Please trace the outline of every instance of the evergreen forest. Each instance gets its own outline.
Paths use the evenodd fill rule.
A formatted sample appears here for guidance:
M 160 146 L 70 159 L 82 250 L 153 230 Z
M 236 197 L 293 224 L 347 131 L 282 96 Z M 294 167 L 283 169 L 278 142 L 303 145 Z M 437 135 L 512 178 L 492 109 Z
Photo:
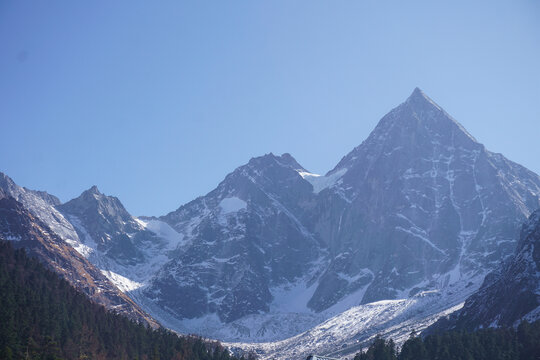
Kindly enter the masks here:
M 0 359 L 130 359 L 220 360 L 234 360 L 227 349 L 216 342 L 209 342 L 194 336 L 179 336 L 167 330 L 161 329 L 155 330 L 108 311 L 103 307 L 92 302 L 55 273 L 47 269 L 37 260 L 26 255 L 25 250 L 15 250 L 9 242 L 0 242 Z
M 540 321 L 529 323 L 524 321 L 516 329 L 510 328 L 483 329 L 474 332 L 456 331 L 432 334 L 425 337 L 418 336 L 413 332 L 410 337 L 403 345 L 400 352 L 392 340 L 386 340 L 378 335 L 367 350 L 359 353 L 355 356 L 353 360 L 540 360 Z

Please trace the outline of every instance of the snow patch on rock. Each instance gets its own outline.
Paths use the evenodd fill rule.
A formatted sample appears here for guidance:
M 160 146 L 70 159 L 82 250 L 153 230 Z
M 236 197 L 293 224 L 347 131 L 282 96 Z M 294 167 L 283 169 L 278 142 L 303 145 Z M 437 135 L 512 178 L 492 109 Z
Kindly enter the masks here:
M 221 213 L 225 215 L 227 214 L 234 213 L 247 208 L 247 203 L 243 200 L 237 197 L 229 197 L 222 199 L 219 204 L 219 206 L 221 209 Z
M 272 312 L 283 312 L 306 313 L 312 312 L 312 310 L 308 308 L 307 304 L 309 300 L 313 295 L 316 289 L 318 284 L 314 282 L 308 285 L 306 282 L 302 281 L 294 284 L 286 284 L 271 288 L 270 290 L 273 297 L 273 301 L 270 306 Z
M 336 184 L 339 179 L 347 172 L 347 168 L 343 168 L 329 175 L 323 176 L 316 174 L 303 171 L 298 171 L 299 175 L 313 186 L 313 192 L 318 193 L 323 190 L 331 187 Z
M 305 359 L 309 353 L 318 353 L 334 357 L 346 357 L 351 358 L 363 348 L 367 347 L 374 337 L 379 334 L 387 339 L 391 338 L 399 345 L 406 341 L 412 330 L 420 332 L 439 319 L 452 313 L 462 308 L 465 298 L 474 291 L 477 287 L 462 287 L 453 291 L 435 292 L 423 292 L 411 298 L 395 300 L 385 300 L 353 307 L 300 334 L 280 341 L 257 343 L 225 342 L 224 345 L 228 346 L 234 350 L 255 351 L 261 359 L 289 359 L 296 360 Z M 443 297 L 447 301 L 440 301 Z
M 135 221 L 140 224 L 143 228 L 152 232 L 157 236 L 167 242 L 167 250 L 175 250 L 179 245 L 185 245 L 184 236 L 173 229 L 170 225 L 163 221 L 155 219 L 147 220 L 143 220 L 139 218 L 135 218 Z
M 114 272 L 105 270 L 101 270 L 102 274 L 106 276 L 114 285 L 118 287 L 119 290 L 125 293 L 140 288 L 143 284 L 129 279 L 121 275 Z

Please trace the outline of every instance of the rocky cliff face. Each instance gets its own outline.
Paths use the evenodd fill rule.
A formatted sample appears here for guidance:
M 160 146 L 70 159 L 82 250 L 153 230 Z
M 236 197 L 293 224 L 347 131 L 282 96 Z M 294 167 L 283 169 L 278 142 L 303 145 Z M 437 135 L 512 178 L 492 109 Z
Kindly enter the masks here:
M 320 192 L 315 230 L 320 238 L 327 240 L 332 260 L 330 267 L 321 280 L 320 293 L 316 292 L 311 304 L 314 309 L 321 310 L 333 304 L 325 298 L 325 289 L 346 287 L 347 283 L 339 277 L 352 278 L 369 270 L 374 275 L 361 301 L 365 303 L 378 300 L 410 296 L 421 290 L 445 287 L 457 281 L 471 279 L 497 266 L 499 260 L 512 254 L 521 222 L 539 205 L 540 178 L 535 174 L 497 154 L 488 151 L 480 144 L 458 123 L 417 88 L 406 102 L 394 109 L 382 119 L 368 139 L 342 159 L 326 178 L 338 177 L 334 185 Z
M 94 186 L 83 192 L 79 197 L 56 207 L 66 218 L 70 220 L 81 239 L 95 250 L 116 262 L 128 264 L 136 264 L 144 260 L 145 253 L 136 246 L 152 234 L 146 231 L 125 209 L 117 198 L 104 195 Z
M 540 209 L 532 214 L 522 227 L 521 234 L 516 254 L 503 264 L 500 268 L 486 276 L 484 282 L 479 290 L 466 300 L 464 307 L 458 312 L 436 324 L 432 330 L 451 329 L 461 329 L 474 330 L 480 328 L 517 325 L 522 320 L 534 321 L 540 319 Z
M 270 287 L 293 282 L 305 276 L 314 275 L 319 269 L 315 266 L 325 251 L 321 243 L 308 228 L 312 227 L 311 212 L 315 205 L 315 198 L 310 185 L 297 173 L 304 170 L 288 153 L 281 156 L 270 154 L 252 160 L 229 175 L 214 191 L 183 206 L 162 218 L 184 236 L 188 242 L 171 261 L 162 268 L 146 293 L 159 304 L 172 310 L 180 317 L 196 317 L 216 311 L 224 321 L 231 321 L 248 314 L 267 312 L 272 301 Z M 180 299 L 176 294 L 184 294 Z
M 147 285 L 148 280 L 170 259 L 170 254 L 182 240 L 181 236 L 166 224 L 156 219 L 143 220 L 132 217 L 116 197 L 104 195 L 94 185 L 78 197 L 64 204 L 55 207 L 67 219 L 71 222 L 78 236 L 78 242 L 76 248 L 81 249 L 84 256 L 97 267 L 122 291 L 132 296 L 132 292 Z
M 458 123 L 417 88 L 408 99 L 384 117 L 366 140 L 342 159 L 336 167 L 324 176 L 309 173 L 288 154 L 277 156 L 271 154 L 256 158 L 227 176 L 217 189 L 161 218 L 182 234 L 186 242 L 159 272 L 144 293 L 179 318 L 195 318 L 216 312 L 222 321 L 229 322 L 250 314 L 288 310 L 278 305 L 285 303 L 290 307 L 318 312 L 385 299 L 407 298 L 423 291 L 444 291 L 464 285 L 479 286 L 484 275 L 497 267 L 500 261 L 512 254 L 521 222 L 539 205 L 540 179 L 537 175 L 497 154 L 489 152 Z
M 87 295 L 95 302 L 103 305 L 111 310 L 124 315 L 135 321 L 143 322 L 155 327 L 159 326 L 151 317 L 140 309 L 130 298 L 120 291 L 92 264 L 51 230 L 44 222 L 30 212 L 20 203 L 13 198 L 5 195 L 4 191 L 0 196 L 0 239 L 12 241 L 15 247 L 26 249 L 29 254 L 38 258 L 54 271 L 58 273 L 72 285 Z
M 455 120 L 420 90 L 416 89 L 407 100 L 384 116 L 367 139 L 343 158 L 333 169 L 323 176 L 310 173 L 287 154 L 258 156 L 232 172 L 212 191 L 159 218 L 133 218 L 117 199 L 103 194 L 94 187 L 66 204 L 60 204 L 48 194 L 27 191 L 0 176 L 0 186 L 103 273 L 119 288 L 151 313 L 175 329 L 228 339 L 261 340 L 278 339 L 299 333 L 354 306 L 381 300 L 416 298 L 431 294 L 433 312 L 442 313 L 458 304 L 478 287 L 487 273 L 497 268 L 501 260 L 512 256 L 521 224 L 540 204 L 540 177 L 521 166 L 485 149 Z
M 14 246 L 26 249 L 31 255 L 35 256 L 77 288 L 86 294 L 93 300 L 111 310 L 122 314 L 136 321 L 142 322 L 154 327 L 158 326 L 157 322 L 141 309 L 134 301 L 121 291 L 93 264 L 83 256 L 85 252 L 72 225 L 53 207 L 60 202 L 56 197 L 46 193 L 34 191 L 19 187 L 8 177 L 0 172 L 0 239 L 13 241 Z

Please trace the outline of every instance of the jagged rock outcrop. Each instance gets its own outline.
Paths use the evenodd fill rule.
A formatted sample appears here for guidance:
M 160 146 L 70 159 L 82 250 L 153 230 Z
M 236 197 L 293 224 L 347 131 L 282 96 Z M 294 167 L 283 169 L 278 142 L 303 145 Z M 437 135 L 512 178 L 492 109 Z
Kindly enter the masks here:
M 0 239 L 12 241 L 13 245 L 18 248 L 23 248 L 31 255 L 36 257 L 54 271 L 64 278 L 72 285 L 87 295 L 91 299 L 113 311 L 124 315 L 135 321 L 143 322 L 153 327 L 159 326 L 156 321 L 143 311 L 139 307 L 134 301 L 120 291 L 93 265 L 71 246 L 54 233 L 44 222 L 24 208 L 24 206 L 12 197 L 8 196 L 2 191 L 0 195 Z
M 309 173 L 288 154 L 277 156 L 270 154 L 252 160 L 229 175 L 214 191 L 187 204 L 161 218 L 183 235 L 186 243 L 158 273 L 146 290 L 147 296 L 179 318 L 194 318 L 216 312 L 224 322 L 228 322 L 249 314 L 266 313 L 277 303 L 282 303 L 280 288 L 302 288 L 285 296 L 295 296 L 308 309 L 321 312 L 343 303 L 359 304 L 386 299 L 406 298 L 422 291 L 447 289 L 459 283 L 479 286 L 484 275 L 497 267 L 500 260 L 512 255 L 520 225 L 535 208 L 539 207 L 540 177 L 527 169 L 485 149 L 456 121 L 417 88 L 408 99 L 385 116 L 366 140 L 342 159 L 336 167 L 324 176 Z
M 479 276 L 496 267 L 501 259 L 512 254 L 520 225 L 532 211 L 539 206 L 540 179 L 537 175 L 497 154 L 489 152 L 468 133 L 461 125 L 430 99 L 418 88 L 407 100 L 384 117 L 366 140 L 342 159 L 336 167 L 324 177 L 333 179 L 333 185 L 320 192 L 315 231 L 320 238 L 327 241 L 332 259 L 329 271 L 324 275 L 311 303 L 314 309 L 321 310 L 333 304 L 332 299 L 326 300 L 325 289 L 335 289 L 340 277 L 350 279 L 370 271 L 374 276 L 362 299 L 363 303 L 412 295 L 421 290 L 445 287 L 452 283 Z M 341 288 L 348 285 L 341 279 Z
M 114 311 L 124 315 L 136 321 L 142 322 L 154 327 L 159 326 L 157 322 L 137 305 L 132 299 L 122 292 L 93 264 L 84 257 L 85 252 L 71 223 L 63 217 L 61 213 L 54 208 L 54 204 L 59 204 L 59 199 L 45 192 L 29 190 L 18 186 L 6 174 L 0 173 L 0 239 L 13 241 L 14 246 L 26 249 L 31 255 L 35 256 L 77 288 L 85 293 L 94 301 Z
M 56 207 L 64 216 L 70 220 L 78 234 L 79 238 L 102 253 L 120 263 L 136 264 L 144 259 L 144 252 L 137 248 L 137 244 L 144 241 L 146 237 L 152 237 L 151 233 L 147 232 L 126 210 L 119 200 L 115 197 L 107 196 L 101 193 L 96 186 L 92 186 L 78 197 Z
M 310 211 L 315 207 L 315 197 L 309 184 L 297 173 L 304 170 L 288 153 L 281 156 L 268 155 L 253 159 L 227 176 L 214 191 L 187 204 L 161 218 L 182 234 L 189 242 L 175 257 L 162 268 L 146 293 L 159 304 L 172 310 L 180 317 L 196 317 L 216 311 L 224 321 L 231 321 L 248 314 L 269 311 L 269 305 L 272 300 L 270 287 L 292 282 L 318 270 L 314 264 L 326 250 L 310 230 L 311 226 Z
M 487 275 L 480 289 L 466 300 L 464 307 L 447 319 L 440 320 L 430 331 L 457 329 L 475 330 L 479 328 L 494 327 L 507 327 L 518 325 L 522 320 L 535 321 L 540 319 L 540 210 L 536 210 L 523 225 L 519 242 L 515 255 L 507 261 L 497 270 Z
M 480 286 L 484 276 L 513 254 L 521 224 L 540 204 L 540 176 L 500 155 L 489 151 L 448 114 L 419 89 L 415 89 L 407 100 L 384 116 L 368 138 L 348 154 L 325 176 L 310 173 L 289 154 L 278 156 L 270 154 L 254 158 L 225 177 L 216 189 L 159 218 L 133 218 L 117 199 L 103 194 L 94 187 L 64 205 L 49 196 L 25 190 L 0 177 L 0 187 L 20 202 L 63 240 L 104 273 L 115 284 L 150 312 L 178 330 L 213 336 L 216 325 L 226 327 L 243 339 L 280 338 L 300 332 L 353 306 L 381 300 L 402 299 L 429 294 L 434 297 L 432 308 L 440 314 L 465 300 L 453 292 L 471 293 Z M 291 331 L 282 331 L 276 323 Z

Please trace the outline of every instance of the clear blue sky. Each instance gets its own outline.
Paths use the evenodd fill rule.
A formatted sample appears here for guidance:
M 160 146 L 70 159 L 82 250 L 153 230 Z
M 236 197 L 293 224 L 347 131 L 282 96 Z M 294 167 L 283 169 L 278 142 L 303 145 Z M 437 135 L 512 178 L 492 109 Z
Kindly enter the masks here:
M 405 99 L 418 85 L 488 147 L 540 174 L 540 2 L 535 0 L 497 1 L 158 1 L 44 1 L 2 0 L 0 4 L 0 169 L 21 185 L 50 192 L 67 201 L 95 183 L 103 193 L 118 196 L 133 215 L 161 215 L 214 188 L 224 176 L 256 155 L 290 152 L 305 168 L 322 174 L 329 170 L 349 151 L 364 140 L 382 116 Z

